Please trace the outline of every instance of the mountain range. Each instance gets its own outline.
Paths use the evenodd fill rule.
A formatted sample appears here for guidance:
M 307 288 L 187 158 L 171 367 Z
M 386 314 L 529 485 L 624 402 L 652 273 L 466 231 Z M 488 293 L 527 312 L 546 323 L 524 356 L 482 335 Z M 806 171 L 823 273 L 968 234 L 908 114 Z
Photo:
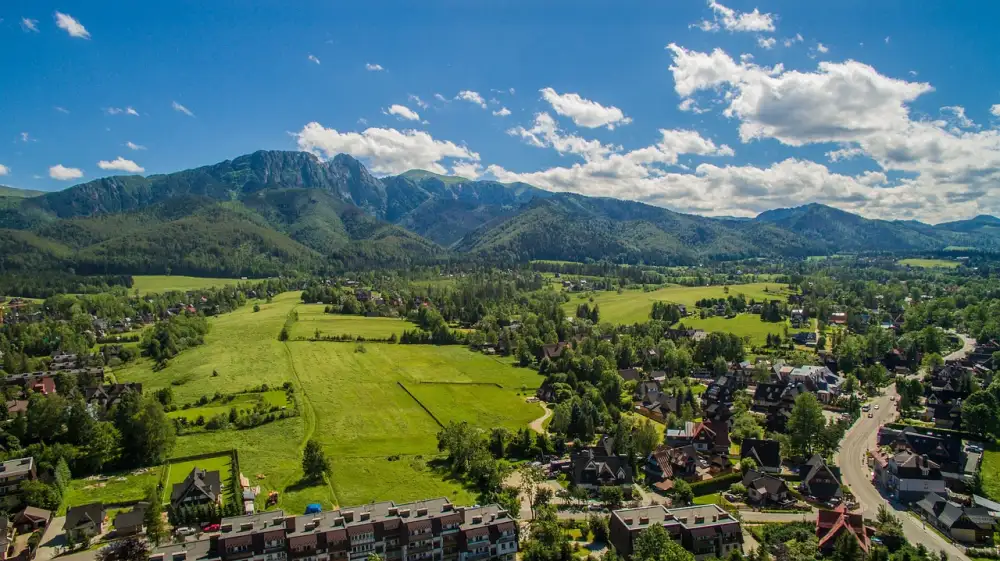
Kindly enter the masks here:
M 260 151 L 216 164 L 162 175 L 106 177 L 47 194 L 0 187 L 0 268 L 6 272 L 28 269 L 71 269 L 79 273 L 176 273 L 234 275 L 270 275 L 287 271 L 357 268 L 376 266 L 402 267 L 449 260 L 518 261 L 533 259 L 609 259 L 620 263 L 689 264 L 708 259 L 813 255 L 847 251 L 932 251 L 955 245 L 994 250 L 1000 243 L 1000 219 L 988 216 L 933 226 L 919 222 L 873 220 L 819 204 L 767 211 L 752 219 L 714 218 L 684 214 L 636 202 L 552 192 L 521 183 L 477 181 L 414 170 L 396 176 L 374 177 L 360 161 L 343 153 L 325 162 L 305 152 Z

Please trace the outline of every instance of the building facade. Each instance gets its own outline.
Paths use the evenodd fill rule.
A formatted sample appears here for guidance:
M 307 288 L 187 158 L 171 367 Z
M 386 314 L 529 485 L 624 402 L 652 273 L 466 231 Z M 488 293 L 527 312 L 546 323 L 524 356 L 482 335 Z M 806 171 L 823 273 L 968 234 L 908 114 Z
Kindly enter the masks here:
M 733 550 L 742 552 L 742 532 L 740 524 L 733 516 L 717 505 L 711 504 L 669 509 L 661 505 L 619 510 L 612 512 L 610 523 L 610 540 L 620 554 L 627 558 L 631 557 L 635 541 L 642 532 L 654 525 L 661 525 L 673 539 L 695 556 L 696 561 L 712 558 L 727 558 Z
M 281 510 L 223 519 L 220 535 L 212 538 L 212 551 L 224 561 L 362 561 L 373 552 L 387 561 L 514 561 L 518 548 L 517 525 L 507 512 L 495 505 L 471 508 L 454 506 L 445 498 L 396 505 L 390 501 L 299 516 L 287 516 Z

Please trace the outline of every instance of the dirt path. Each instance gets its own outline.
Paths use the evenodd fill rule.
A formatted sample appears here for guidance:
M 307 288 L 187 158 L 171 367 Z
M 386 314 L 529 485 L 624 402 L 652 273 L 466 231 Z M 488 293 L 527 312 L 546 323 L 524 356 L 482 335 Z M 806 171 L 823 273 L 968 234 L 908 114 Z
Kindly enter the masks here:
M 543 416 L 535 420 L 530 423 L 530 428 L 536 432 L 540 434 L 545 434 L 546 430 L 545 431 L 544 425 L 545 421 L 553 414 L 552 410 L 543 402 L 538 402 L 541 407 L 543 408 L 544 412 Z

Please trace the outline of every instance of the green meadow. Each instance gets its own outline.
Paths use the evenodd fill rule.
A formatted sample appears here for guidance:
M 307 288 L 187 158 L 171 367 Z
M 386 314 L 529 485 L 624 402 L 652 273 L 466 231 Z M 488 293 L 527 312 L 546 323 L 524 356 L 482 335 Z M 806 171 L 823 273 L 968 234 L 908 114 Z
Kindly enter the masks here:
M 289 335 L 292 340 L 314 338 L 318 329 L 322 337 L 333 337 L 347 335 L 369 339 L 385 339 L 394 334 L 399 337 L 404 330 L 416 328 L 413 324 L 402 319 L 376 317 L 372 318 L 356 315 L 329 314 L 324 312 L 325 304 L 304 304 L 297 306 L 298 320 L 292 325 Z
M 923 268 L 942 268 L 951 269 L 956 268 L 961 264 L 957 261 L 939 259 L 933 259 L 911 258 L 898 261 L 900 265 Z
M 690 316 L 683 319 L 680 323 L 689 328 L 701 329 L 708 332 L 727 332 L 743 337 L 749 337 L 753 345 L 765 345 L 767 334 L 776 334 L 784 336 L 784 331 L 787 326 L 789 334 L 813 329 L 812 327 L 800 328 L 791 328 L 787 321 L 775 323 L 762 321 L 758 314 L 739 314 L 732 318 L 728 318 L 717 316 L 709 317 L 702 319 L 696 316 Z
M 238 283 L 239 279 L 211 278 L 165 275 L 137 275 L 133 277 L 134 282 L 132 290 L 137 291 L 141 294 L 160 293 L 171 291 L 185 291 L 224 286 Z

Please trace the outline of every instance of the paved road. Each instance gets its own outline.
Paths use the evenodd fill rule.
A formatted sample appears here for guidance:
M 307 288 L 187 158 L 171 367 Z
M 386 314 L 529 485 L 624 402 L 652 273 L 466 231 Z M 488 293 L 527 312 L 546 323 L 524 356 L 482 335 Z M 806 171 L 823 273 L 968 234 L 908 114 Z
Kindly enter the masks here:
M 530 428 L 539 434 L 545 434 L 544 422 L 552 415 L 553 411 L 543 402 L 538 402 L 544 410 L 543 416 L 530 423 Z
M 958 337 L 962 340 L 963 344 L 962 348 L 944 357 L 945 361 L 954 360 L 959 360 L 964 359 L 966 355 L 974 350 L 976 343 L 975 339 L 952 330 L 947 332 Z
M 896 511 L 896 515 L 902 524 L 904 535 L 911 544 L 921 543 L 933 552 L 944 551 L 950 560 L 969 561 L 968 557 L 957 547 L 929 529 L 925 529 L 919 521 L 905 511 L 904 506 L 891 503 L 879 493 L 872 483 L 870 471 L 865 461 L 865 451 L 875 448 L 877 431 L 882 424 L 892 421 L 896 417 L 895 404 L 889 398 L 897 395 L 893 386 L 886 390 L 886 394 L 873 400 L 873 418 L 868 418 L 866 412 L 846 434 L 836 460 L 841 469 L 844 482 L 849 485 L 861 507 L 861 511 L 866 517 L 874 519 L 880 505 L 887 504 Z M 880 409 L 874 410 L 874 404 L 878 404 Z
M 779 523 L 796 522 L 808 522 L 815 523 L 816 519 L 816 511 L 780 513 L 759 512 L 747 510 L 739 510 L 740 516 L 744 523 L 768 523 L 775 522 Z

